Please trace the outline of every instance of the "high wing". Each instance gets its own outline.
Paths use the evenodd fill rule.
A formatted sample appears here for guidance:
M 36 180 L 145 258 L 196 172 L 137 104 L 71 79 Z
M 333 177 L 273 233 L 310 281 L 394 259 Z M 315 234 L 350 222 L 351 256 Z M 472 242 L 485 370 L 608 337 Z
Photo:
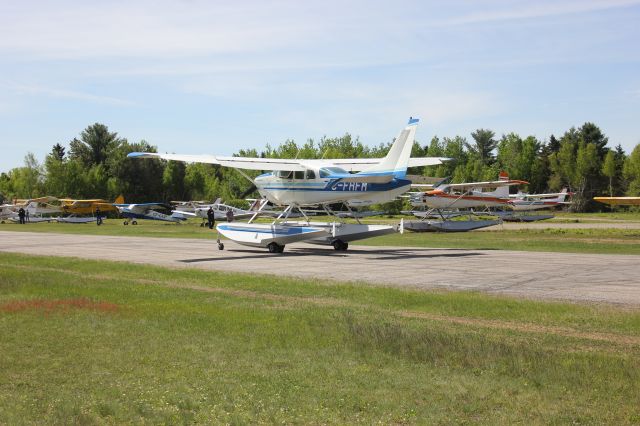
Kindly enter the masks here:
M 536 194 L 516 194 L 514 198 L 516 198 L 520 196 L 527 199 L 535 199 L 552 198 L 559 197 L 565 195 L 571 195 L 571 193 L 565 193 L 567 192 L 563 193 L 558 193 Z
M 497 180 L 499 181 L 476 182 L 469 183 L 447 184 L 443 186 L 443 189 L 447 188 L 452 189 L 464 190 L 468 190 L 476 188 L 497 188 L 506 186 L 521 185 L 525 185 L 529 183 L 527 181 L 515 180 Z
M 284 159 L 268 158 L 234 157 L 203 155 L 187 155 L 136 152 L 128 154 L 128 157 L 135 158 L 153 158 L 186 162 L 195 162 L 221 165 L 221 166 L 251 170 L 304 171 L 311 168 L 311 169 L 336 166 L 351 172 L 358 172 L 380 163 L 384 158 L 358 159 L 325 159 L 321 160 L 313 159 Z M 410 158 L 408 167 L 415 167 L 441 164 L 449 159 L 441 157 L 420 157 L 418 158 Z
M 149 210 L 170 209 L 172 207 L 162 203 L 142 203 L 138 204 L 113 204 L 114 206 L 122 208 L 126 208 L 130 210 L 135 213 L 143 214 Z
M 300 164 L 306 160 L 284 159 L 261 158 L 241 157 L 228 157 L 205 155 L 190 155 L 168 154 L 134 152 L 129 154 L 128 157 L 135 158 L 153 158 L 177 161 L 215 164 L 227 167 L 238 168 L 250 170 L 271 170 L 294 171 L 304 171 L 307 169 Z

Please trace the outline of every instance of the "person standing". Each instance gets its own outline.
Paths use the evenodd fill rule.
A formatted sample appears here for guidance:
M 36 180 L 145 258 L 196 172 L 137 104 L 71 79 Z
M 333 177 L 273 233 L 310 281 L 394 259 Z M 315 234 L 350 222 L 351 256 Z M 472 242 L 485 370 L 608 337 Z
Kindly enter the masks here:
M 99 207 L 97 207 L 95 213 L 96 217 L 96 221 L 98 227 L 99 226 L 102 224 L 101 211 Z
M 227 222 L 232 222 L 234 219 L 234 214 L 231 208 L 228 208 L 227 213 L 226 211 L 226 216 Z
M 30 222 L 30 215 L 28 207 L 25 211 L 25 214 L 26 222 Z
M 212 208 L 211 206 L 210 206 L 207 212 L 208 224 L 209 229 L 213 229 L 215 224 L 215 213 Z
M 20 224 L 25 224 L 25 209 L 21 207 L 20 208 L 18 211 L 19 221 Z

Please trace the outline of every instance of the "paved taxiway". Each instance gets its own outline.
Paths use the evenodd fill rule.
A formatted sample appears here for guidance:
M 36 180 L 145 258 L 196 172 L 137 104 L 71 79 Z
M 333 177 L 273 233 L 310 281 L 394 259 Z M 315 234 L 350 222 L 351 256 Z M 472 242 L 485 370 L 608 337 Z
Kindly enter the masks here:
M 271 255 L 264 249 L 251 249 L 225 240 L 225 251 L 219 251 L 214 240 L 78 235 L 0 231 L 0 251 L 42 255 L 52 255 L 144 263 L 172 267 L 192 267 L 201 269 L 285 275 L 325 280 L 354 281 L 396 286 L 432 289 L 470 290 L 524 297 L 603 302 L 640 305 L 640 256 L 549 253 L 484 250 L 351 246 L 348 252 L 335 252 L 332 248 L 305 244 L 294 244 L 287 247 L 284 255 Z

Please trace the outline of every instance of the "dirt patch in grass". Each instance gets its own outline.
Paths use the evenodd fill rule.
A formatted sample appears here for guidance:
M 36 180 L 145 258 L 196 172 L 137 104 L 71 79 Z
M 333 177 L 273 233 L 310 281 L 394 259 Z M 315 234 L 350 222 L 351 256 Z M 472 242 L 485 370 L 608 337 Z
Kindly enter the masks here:
M 101 301 L 96 302 L 85 298 L 74 298 L 70 299 L 47 300 L 45 299 L 21 300 L 8 302 L 0 305 L 0 311 L 10 313 L 14 313 L 26 311 L 40 311 L 46 314 L 57 312 L 65 312 L 73 310 L 88 310 L 102 312 L 115 312 L 119 310 L 120 306 L 113 303 Z

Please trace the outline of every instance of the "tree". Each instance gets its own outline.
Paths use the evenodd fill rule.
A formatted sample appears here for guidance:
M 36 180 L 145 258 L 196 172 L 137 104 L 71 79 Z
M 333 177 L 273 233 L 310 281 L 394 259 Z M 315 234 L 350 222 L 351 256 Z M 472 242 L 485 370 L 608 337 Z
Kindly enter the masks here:
M 600 159 L 603 159 L 609 150 L 607 147 L 608 139 L 602 132 L 599 127 L 594 124 L 595 123 L 587 122 L 580 127 L 579 132 L 582 139 L 586 144 L 593 143 L 596 147 L 597 153 Z
M 624 177 L 629 181 L 626 195 L 631 196 L 640 196 L 640 144 L 638 144 L 627 158 L 624 164 Z
M 80 139 L 74 138 L 70 143 L 70 158 L 80 160 L 86 167 L 105 163 L 110 153 L 125 141 L 117 137 L 117 133 L 113 132 L 109 132 L 108 127 L 102 124 L 95 123 L 81 132 Z
M 60 161 L 63 161 L 65 157 L 66 152 L 64 147 L 58 143 L 56 143 L 53 147 L 50 155 L 51 155 Z
M 164 169 L 163 174 L 162 181 L 165 192 L 165 198 L 176 200 L 181 200 L 185 198 L 185 166 L 183 162 L 168 161 Z
M 605 158 L 602 169 L 602 174 L 609 179 L 609 196 L 613 196 L 613 180 L 616 175 L 617 167 L 616 155 L 613 150 L 609 150 Z
M 597 179 L 600 168 L 600 163 L 598 155 L 597 147 L 595 143 L 586 143 L 582 142 L 578 148 L 576 159 L 576 168 L 574 178 L 574 186 L 575 190 L 574 201 L 574 208 L 578 211 L 585 211 L 588 201 L 592 198 L 593 192 L 593 184 Z
M 470 134 L 474 140 L 474 144 L 473 145 L 465 143 L 465 145 L 469 151 L 477 156 L 481 160 L 483 164 L 489 164 L 494 160 L 493 153 L 498 143 L 494 138 L 495 134 L 493 131 L 486 129 L 479 129 Z

